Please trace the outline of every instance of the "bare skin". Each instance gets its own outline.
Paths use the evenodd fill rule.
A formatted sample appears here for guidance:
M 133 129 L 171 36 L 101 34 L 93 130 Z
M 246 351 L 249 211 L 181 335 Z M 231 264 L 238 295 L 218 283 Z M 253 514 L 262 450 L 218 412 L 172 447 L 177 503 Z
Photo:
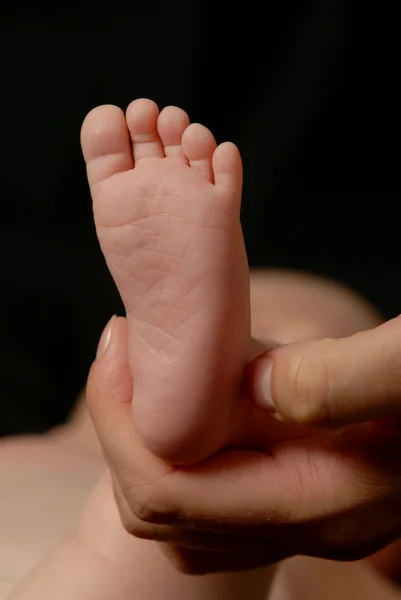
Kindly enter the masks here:
M 242 168 L 239 152 L 233 144 L 225 143 L 217 147 L 211 131 L 199 124 L 189 124 L 188 114 L 176 107 L 167 107 L 161 112 L 152 100 L 140 99 L 130 103 L 125 116 L 119 108 L 112 106 L 97 107 L 87 116 L 83 124 L 81 138 L 91 192 L 97 233 L 104 256 L 124 302 L 128 323 L 128 343 L 131 372 L 136 382 L 132 406 L 135 422 L 145 445 L 156 455 L 175 464 L 198 462 L 225 445 L 237 413 L 242 372 L 248 360 L 250 339 L 249 298 L 249 272 L 239 217 L 242 187 Z
M 0 439 L 0 580 L 20 580 L 44 554 L 57 543 L 75 533 L 78 517 L 87 498 L 105 467 L 95 435 L 88 418 L 82 410 L 78 419 L 74 418 L 65 426 L 43 435 L 8 438 Z
M 194 573 L 206 573 L 255 567 L 296 554 L 305 554 L 343 560 L 365 556 L 399 537 L 399 460 L 400 442 L 397 428 L 389 424 L 369 423 L 329 433 L 313 428 L 297 434 L 259 411 L 246 423 L 242 444 L 229 448 L 199 465 L 184 469 L 173 469 L 144 450 L 128 412 L 132 385 L 126 365 L 125 322 L 115 322 L 110 338 L 115 337 L 111 357 L 95 363 L 89 382 L 90 410 L 115 475 L 116 495 L 124 524 L 128 531 L 141 537 L 175 544 L 170 555 L 180 569 Z M 96 381 L 100 376 L 113 381 L 118 363 L 121 369 L 120 396 L 113 402 L 96 396 Z M 301 342 L 272 350 L 269 354 L 288 354 L 295 348 L 319 347 L 319 343 L 336 345 L 335 337 L 340 332 L 332 327 L 331 340 Z M 211 552 L 189 557 L 183 546 L 197 548 L 199 543 Z M 114 371 L 106 375 L 107 359 L 112 361 Z M 378 325 L 380 321 L 372 316 L 367 326 Z M 329 303 L 327 311 L 330 319 L 335 305 Z M 342 335 L 352 335 L 352 330 L 342 327 Z M 221 555 L 215 550 L 223 548 L 227 551 Z
M 42 438 L 15 439 L 12 446 L 7 440 L 8 450 L 0 453 L 0 473 L 9 473 L 9 459 L 13 456 L 13 468 L 21 474 L 20 480 L 25 486 L 13 487 L 15 481 L 7 476 L 8 482 L 0 497 L 2 502 L 0 516 L 4 515 L 4 501 L 7 497 L 14 499 L 14 515 L 8 511 L 8 519 L 12 516 L 6 541 L 3 536 L 5 521 L 0 528 L 2 539 L 0 546 L 15 547 L 15 553 L 8 552 L 0 563 L 2 569 L 0 579 L 18 581 L 37 560 L 48 547 L 69 536 L 72 524 L 77 521 L 81 510 L 80 504 L 90 492 L 86 480 L 94 481 L 103 465 L 97 440 L 84 405 L 81 404 L 68 425 Z M 330 283 L 311 277 L 277 272 L 263 273 L 255 273 L 251 280 L 251 298 L 255 327 L 254 334 L 265 338 L 267 329 L 263 325 L 263 313 L 269 318 L 274 314 L 274 321 L 278 323 L 277 338 L 285 342 L 290 335 L 291 327 L 299 332 L 302 327 L 304 339 L 313 339 L 322 335 L 341 336 L 372 325 L 379 320 L 370 307 L 350 292 Z M 366 566 L 365 562 L 348 564 L 335 563 L 303 558 L 295 558 L 283 563 L 273 586 L 271 600 L 317 600 L 324 597 L 329 600 L 338 598 L 391 599 L 399 597 L 396 591 L 391 589 Z M 48 496 L 48 489 L 69 474 L 76 474 L 68 480 L 70 489 L 68 498 L 76 497 L 75 502 L 51 503 L 48 521 L 53 526 L 47 528 L 45 535 L 37 528 L 26 529 L 27 525 L 33 525 L 41 515 L 41 507 Z M 154 543 L 138 540 L 138 564 L 151 581 L 155 580 L 155 557 L 161 556 L 154 549 Z M 100 494 L 102 504 L 110 513 L 113 535 L 121 536 L 108 486 L 97 488 L 91 502 L 96 501 L 96 495 Z M 37 496 L 27 512 L 24 499 L 28 494 L 31 499 L 34 491 Z M 39 445 L 46 448 L 46 464 L 36 449 Z M 40 479 L 34 481 L 25 477 L 34 468 Z M 96 522 L 97 510 L 89 509 L 90 521 Z M 136 542 L 123 534 L 124 544 Z M 151 573 L 146 572 L 146 564 L 152 564 Z M 160 568 L 169 570 L 167 563 L 163 563 Z M 339 317 L 334 320 L 330 317 L 334 313 Z M 20 509 L 16 503 L 20 497 L 21 503 Z M 149 553 L 143 551 L 145 547 L 149 547 Z M 41 522 L 44 527 L 47 521 Z
M 98 237 L 107 262 L 121 294 L 127 311 L 128 363 L 115 363 L 115 386 L 110 380 L 102 382 L 102 369 L 98 370 L 99 386 L 91 388 L 91 408 L 95 396 L 119 395 L 133 413 L 135 425 L 145 448 L 166 462 L 159 468 L 169 474 L 168 464 L 181 465 L 200 461 L 228 445 L 251 443 L 256 447 L 307 434 L 302 428 L 278 425 L 242 402 L 240 383 L 250 352 L 249 287 L 247 263 L 239 220 L 242 174 L 238 151 L 231 143 L 216 147 L 212 134 L 200 124 L 190 126 L 187 114 L 173 106 L 161 112 L 149 99 L 132 102 L 126 116 L 117 107 L 101 107 L 89 114 L 82 128 L 82 145 L 87 165 Z M 159 597 L 153 573 L 162 573 L 171 594 L 195 598 L 248 598 L 266 598 L 274 571 L 271 567 L 247 572 L 247 562 L 254 568 L 250 553 L 241 554 L 244 540 L 239 540 L 238 572 L 189 578 L 176 572 L 166 558 L 175 554 L 175 544 L 186 546 L 185 537 L 161 546 L 165 554 L 155 551 L 156 545 L 133 538 L 122 528 L 115 505 L 110 477 L 105 476 L 96 488 L 84 511 L 77 532 L 32 573 L 20 592 L 54 594 L 54 587 L 67 576 L 61 593 L 75 596 L 88 586 L 96 586 L 96 595 L 112 592 L 122 598 L 131 597 L 133 590 L 143 598 Z M 346 335 L 373 323 L 373 311 L 341 287 L 309 277 L 308 284 L 298 275 L 297 307 L 291 305 L 292 283 L 278 274 L 270 290 L 280 305 L 281 321 L 269 308 L 275 304 L 266 298 L 263 308 L 265 317 L 253 310 L 254 331 L 260 338 L 276 336 L 276 342 L 312 339 L 321 335 Z M 53 446 L 64 453 L 71 443 L 81 452 L 90 450 L 78 433 L 72 429 L 52 435 L 48 450 Z M 207 571 L 214 570 L 217 554 L 206 552 L 211 534 L 202 534 L 186 553 L 186 561 L 200 552 L 212 561 Z M 253 298 L 263 299 L 264 277 L 254 276 Z M 221 546 L 221 556 L 229 564 L 237 539 L 231 536 L 228 548 Z M 359 318 L 340 318 L 341 311 L 353 302 Z M 121 423 L 111 436 L 123 441 L 129 430 Z M 66 563 L 74 568 L 75 578 L 62 567 Z M 120 508 L 125 497 L 115 488 Z M 122 344 L 122 322 L 117 326 Z M 119 364 L 124 374 L 118 384 Z M 247 430 L 247 441 L 238 433 Z M 320 315 L 315 311 L 327 301 Z M 305 318 L 312 305 L 315 312 Z M 108 459 L 114 461 L 106 444 Z M 97 430 L 103 443 L 102 427 Z M 137 526 L 132 530 L 140 536 Z

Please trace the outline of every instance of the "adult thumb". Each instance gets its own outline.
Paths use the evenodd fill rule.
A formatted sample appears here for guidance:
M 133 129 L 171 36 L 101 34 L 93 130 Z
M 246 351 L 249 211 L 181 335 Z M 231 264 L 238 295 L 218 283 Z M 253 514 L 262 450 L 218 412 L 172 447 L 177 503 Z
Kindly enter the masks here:
M 97 356 L 89 372 L 86 389 L 86 401 L 93 424 L 104 449 L 122 437 L 122 432 L 133 427 L 133 421 L 131 411 L 131 405 L 133 390 L 133 382 L 128 363 L 127 338 L 127 326 L 126 319 L 122 317 L 112 317 L 103 332 L 99 342 Z M 132 434 L 130 430 L 128 437 Z
M 258 356 L 249 366 L 247 377 L 247 386 L 250 397 L 259 408 L 269 411 L 280 420 L 318 427 L 339 427 L 355 423 L 390 417 L 399 417 L 401 413 L 401 316 L 373 329 L 355 334 L 351 337 L 338 339 L 324 339 L 319 341 L 295 343 L 275 348 Z

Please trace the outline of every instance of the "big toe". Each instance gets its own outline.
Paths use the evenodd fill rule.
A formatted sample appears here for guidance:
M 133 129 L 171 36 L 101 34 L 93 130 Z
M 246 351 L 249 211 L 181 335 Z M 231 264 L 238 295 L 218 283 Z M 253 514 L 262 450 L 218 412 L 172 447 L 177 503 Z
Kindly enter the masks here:
M 89 112 L 82 125 L 81 132 L 81 147 L 87 167 L 88 180 L 91 187 L 117 173 L 131 169 L 133 165 L 130 141 L 124 114 L 119 107 L 111 105 L 104 105 L 96 108 Z

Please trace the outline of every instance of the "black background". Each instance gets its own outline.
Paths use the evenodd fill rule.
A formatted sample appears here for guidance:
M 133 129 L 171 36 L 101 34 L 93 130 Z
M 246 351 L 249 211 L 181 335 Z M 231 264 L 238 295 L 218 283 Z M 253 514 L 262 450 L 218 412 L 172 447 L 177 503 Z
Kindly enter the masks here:
M 171 1 L 167 3 L 85 5 L 53 15 L 20 5 L 2 16 L 0 46 L 2 167 L 0 189 L 1 313 L 2 317 L 0 435 L 43 430 L 63 420 L 85 380 L 102 327 L 113 312 L 124 313 L 117 293 L 106 269 L 95 237 L 90 201 L 79 144 L 79 128 L 86 113 L 97 104 L 114 103 L 124 108 L 136 97 L 149 96 L 163 106 L 176 103 L 189 112 L 192 121 L 200 121 L 211 128 L 219 142 L 229 139 L 237 143 L 244 158 L 245 182 L 242 217 L 250 266 L 280 266 L 320 272 L 352 285 L 390 317 L 398 314 L 401 298 L 399 271 L 400 228 L 399 125 L 399 35 L 396 16 L 380 6 L 370 7 L 351 0 L 318 0 L 293 3 L 289 1 L 235 4 L 218 0 Z

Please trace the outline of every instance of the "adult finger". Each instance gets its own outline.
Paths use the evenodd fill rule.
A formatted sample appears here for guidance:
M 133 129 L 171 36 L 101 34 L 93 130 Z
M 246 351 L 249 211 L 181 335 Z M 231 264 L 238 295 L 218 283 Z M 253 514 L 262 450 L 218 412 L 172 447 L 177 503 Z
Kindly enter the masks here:
M 127 532 L 138 538 L 167 543 L 186 550 L 193 550 L 212 551 L 213 553 L 228 552 L 232 554 L 252 552 L 265 555 L 275 553 L 280 549 L 283 554 L 285 548 L 276 540 L 272 541 L 264 537 L 237 535 L 233 533 L 226 533 L 222 534 L 196 528 L 187 525 L 184 519 L 177 525 L 163 525 L 145 521 L 136 517 L 120 487 L 118 480 L 113 476 L 114 495 L 119 511 L 122 524 Z
M 272 413 L 280 420 L 318 427 L 338 427 L 365 421 L 401 415 L 401 316 L 376 328 L 341 339 L 325 339 L 317 341 L 291 344 L 272 349 L 256 358 L 249 367 L 247 375 L 248 392 L 257 406 Z
M 397 431 L 386 430 L 366 425 L 346 429 L 341 433 L 320 434 L 310 438 L 277 444 L 270 454 L 241 451 L 228 451 L 191 468 L 177 470 L 168 480 L 168 492 L 173 504 L 193 525 L 216 532 L 230 532 L 249 536 L 256 535 L 290 542 L 296 553 L 309 553 L 308 531 L 316 530 L 314 538 L 321 546 L 337 544 L 336 536 L 345 524 L 348 532 L 354 525 L 360 529 L 355 532 L 355 544 L 367 543 L 368 533 L 374 543 L 400 534 L 399 501 L 401 490 L 401 441 Z

